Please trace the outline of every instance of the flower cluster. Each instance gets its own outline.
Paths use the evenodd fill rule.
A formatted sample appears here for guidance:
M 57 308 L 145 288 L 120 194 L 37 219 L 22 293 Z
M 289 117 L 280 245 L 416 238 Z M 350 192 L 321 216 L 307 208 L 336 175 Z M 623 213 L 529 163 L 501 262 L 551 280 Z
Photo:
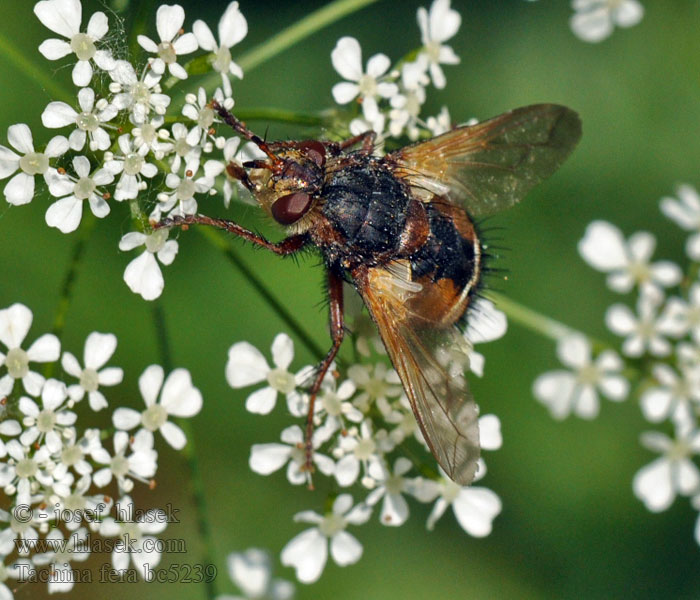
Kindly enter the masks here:
M 324 381 L 314 407 L 313 458 L 315 487 L 325 478 L 330 486 L 355 491 L 363 498 L 357 503 L 348 492 L 334 498 L 327 513 L 304 511 L 295 515 L 294 520 L 312 525 L 289 542 L 281 552 L 282 564 L 294 567 L 300 582 L 311 583 L 319 578 L 330 555 L 339 566 L 349 565 L 360 559 L 363 545 L 346 529 L 368 522 L 376 506 L 381 525 L 395 527 L 405 524 L 410 514 L 409 501 L 434 504 L 426 524 L 430 530 L 450 505 L 462 528 L 472 536 L 481 537 L 490 534 L 493 519 L 501 512 L 501 501 L 493 491 L 480 486 L 460 487 L 430 462 L 417 462 L 411 448 L 417 445 L 425 446 L 422 456 L 427 458 L 428 452 L 397 374 L 379 357 L 370 355 L 367 359 L 338 370 L 334 365 Z M 256 414 L 271 414 L 281 396 L 288 411 L 293 416 L 305 420 L 309 399 L 306 387 L 313 372 L 311 366 L 291 371 L 294 355 L 293 341 L 285 334 L 279 334 L 271 344 L 272 366 L 268 363 L 263 353 L 247 342 L 236 343 L 230 348 L 226 372 L 228 383 L 235 388 L 264 384 L 248 396 L 245 408 Z M 303 428 L 294 423 L 281 432 L 280 441 L 252 445 L 249 462 L 250 468 L 261 475 L 269 475 L 284 468 L 291 485 L 310 483 L 311 475 L 305 468 L 306 456 Z M 480 299 L 471 311 L 466 334 L 469 343 L 496 339 L 505 333 L 505 316 L 488 301 Z M 493 451 L 501 446 L 500 423 L 495 415 L 484 415 L 479 420 L 481 447 Z M 480 374 L 483 369 L 483 357 L 472 350 L 469 364 Z M 486 475 L 486 464 L 480 458 L 477 481 Z M 363 339 L 357 341 L 363 348 L 380 344 Z
M 574 34 L 584 41 L 595 43 L 608 38 L 612 33 L 615 26 L 627 28 L 638 24 L 644 16 L 644 8 L 638 0 L 572 0 L 572 7 L 575 12 L 570 21 L 570 25 Z
M 45 223 L 65 234 L 121 210 L 128 213 L 134 228 L 119 240 L 120 251 L 142 250 L 125 268 L 124 279 L 130 289 L 147 300 L 157 299 L 165 288 L 161 265 L 172 264 L 180 248 L 168 229 L 154 227 L 162 219 L 196 214 L 200 202 L 222 191 L 225 208 L 239 192 L 225 165 L 261 157 L 261 151 L 221 124 L 210 100 L 229 110 L 234 106 L 232 82 L 244 74 L 230 50 L 247 36 L 248 26 L 237 2 L 229 3 L 218 23 L 217 35 L 200 19 L 185 28 L 185 11 L 180 5 L 160 5 L 155 13 L 155 36 L 138 35 L 139 55 L 125 61 L 126 51 L 110 33 L 109 17 L 100 11 L 90 16 L 84 29 L 81 0 L 42 0 L 33 7 L 37 18 L 58 37 L 44 41 L 38 49 L 47 60 L 71 62 L 75 97 L 48 103 L 41 116 L 43 126 L 59 133 L 38 149 L 31 129 L 21 122 L 8 127 L 7 146 L 0 146 L 0 179 L 8 179 L 3 192 L 9 204 L 19 206 L 49 196 Z M 9 526 L 0 536 L 0 553 L 6 558 L 17 551 L 19 564 L 35 570 L 50 564 L 49 592 L 71 589 L 70 562 L 88 557 L 90 535 L 118 538 L 111 561 L 116 571 L 125 572 L 130 560 L 143 578 L 161 557 L 148 541 L 166 527 L 158 511 L 141 519 L 119 519 L 121 511 L 134 512 L 130 494 L 136 482 L 150 484 L 157 468 L 156 431 L 177 451 L 186 445 L 186 435 L 172 418 L 192 417 L 201 409 L 202 397 L 183 368 L 166 375 L 160 365 L 147 366 L 138 381 L 145 408 L 115 407 L 109 430 L 78 428 L 76 405 L 82 401 L 94 412 L 109 408 L 105 387 L 121 383 L 123 372 L 108 365 L 116 348 L 116 336 L 94 332 L 86 339 L 83 361 L 60 349 L 59 339 L 48 333 L 23 350 L 32 315 L 27 308 L 17 304 L 0 313 L 0 341 L 7 349 L 0 357 L 0 394 L 4 406 L 0 432 L 0 481 L 11 500 L 10 512 L 0 513 Z M 368 522 L 376 506 L 381 525 L 400 526 L 409 518 L 410 502 L 433 503 L 426 527 L 431 530 L 450 505 L 461 527 L 472 536 L 487 536 L 502 505 L 497 495 L 486 487 L 458 487 L 433 464 L 396 372 L 387 367 L 376 332 L 361 331 L 362 315 L 356 318 L 358 352 L 367 359 L 337 371 L 335 364 L 322 385 L 314 413 L 313 458 L 316 476 L 347 492 L 328 499 L 326 512 L 303 511 L 294 520 L 311 525 L 282 549 L 282 564 L 295 567 L 299 580 L 309 583 L 319 578 L 330 555 L 339 566 L 357 562 L 363 545 L 345 529 Z M 354 136 L 367 130 L 413 140 L 446 132 L 451 126 L 448 110 L 424 119 L 420 115 L 429 85 L 445 88 L 443 66 L 460 62 L 448 42 L 458 31 L 462 19 L 447 0 L 434 0 L 430 8 L 417 10 L 420 44 L 393 67 L 387 55 L 373 55 L 364 66 L 358 40 L 342 37 L 331 53 L 332 64 L 345 80 L 332 88 L 333 97 L 341 105 L 353 104 L 340 121 Z M 272 367 L 259 350 L 242 341 L 230 349 L 226 375 L 233 388 L 265 383 L 245 401 L 249 412 L 270 414 L 281 394 L 293 418 L 306 419 L 312 366 L 292 371 L 293 343 L 282 333 L 272 342 Z M 295 424 L 283 429 L 280 442 L 253 445 L 250 468 L 265 476 L 285 467 L 291 484 L 309 483 L 302 428 Z M 230 576 L 248 596 L 290 597 L 289 584 L 270 580 L 267 557 L 255 550 L 230 556 Z M 470 344 L 498 338 L 505 332 L 505 316 L 486 300 L 477 301 L 465 334 L 471 350 L 469 367 L 481 376 L 484 359 Z M 501 446 L 500 423 L 494 415 L 480 417 L 481 447 L 490 451 Z M 68 383 L 39 373 L 34 364 L 59 362 L 65 374 L 78 380 Z M 222 83 L 211 94 L 188 80 L 208 70 Z M 68 510 L 98 516 L 68 521 L 53 515 Z M 15 509 L 27 505 L 31 519 L 20 524 Z M 40 552 L 46 539 L 55 542 L 56 552 Z M 186 98 L 180 112 L 173 108 L 176 93 Z M 484 459 L 479 462 L 477 480 L 486 476 Z M 424 459 L 407 459 L 416 448 Z M 117 493 L 105 495 L 111 485 Z
M 397 138 L 405 135 L 414 141 L 422 135 L 431 136 L 443 133 L 452 127 L 446 106 L 439 115 L 425 119 L 420 118 L 421 109 L 426 100 L 426 88 L 431 82 L 438 89 L 445 88 L 446 80 L 441 64 L 459 64 L 459 58 L 450 46 L 443 44 L 456 34 L 461 24 L 460 14 L 450 7 L 450 0 L 434 0 L 429 11 L 422 7 L 418 9 L 417 17 L 422 45 L 417 53 L 411 53 L 412 59 L 404 58 L 392 69 L 389 57 L 381 53 L 373 55 L 363 67 L 361 46 L 354 37 L 344 37 L 339 40 L 331 55 L 332 63 L 335 69 L 346 81 L 335 84 L 331 90 L 337 104 L 344 105 L 356 100 L 363 113 L 349 123 L 349 131 L 355 136 L 371 129 L 381 136 L 388 129 L 388 135 Z
M 534 395 L 549 408 L 555 418 L 564 418 L 572 413 L 583 418 L 594 418 L 599 412 L 599 393 L 613 401 L 620 401 L 632 395 L 639 399 L 642 413 L 647 421 L 654 424 L 669 422 L 671 435 L 661 432 L 646 432 L 641 437 L 642 445 L 661 456 L 636 473 L 633 483 L 634 493 L 651 512 L 666 510 L 678 495 L 690 497 L 692 506 L 700 511 L 700 474 L 696 458 L 700 453 L 700 432 L 698 425 L 700 406 L 700 197 L 694 187 L 683 185 L 677 189 L 677 197 L 662 198 L 661 212 L 689 234 L 685 246 L 688 263 L 682 266 L 667 260 L 653 260 L 656 239 L 650 232 L 638 232 L 626 238 L 618 228 L 606 221 L 595 221 L 589 224 L 579 246 L 580 255 L 592 267 L 607 274 L 607 286 L 616 293 L 636 295 L 632 304 L 616 303 L 608 308 L 604 319 L 610 331 L 621 338 L 620 351 L 590 341 L 580 333 L 561 338 L 556 349 L 561 361 L 569 370 L 551 371 L 538 377 L 533 386 Z M 700 545 L 700 517 L 695 534 Z
M 184 433 L 169 417 L 190 417 L 200 411 L 202 399 L 185 369 L 176 369 L 165 379 L 162 367 L 153 364 L 145 370 L 138 383 L 147 408 L 141 411 L 120 407 L 112 415 L 113 430 L 78 426 L 80 404 L 87 405 L 92 412 L 107 409 L 106 389 L 122 382 L 123 369 L 109 365 L 118 343 L 115 335 L 93 332 L 85 340 L 82 361 L 66 350 L 62 354 L 59 339 L 53 334 L 43 334 L 29 344 L 25 342 L 34 318 L 29 308 L 18 303 L 0 311 L 0 393 L 2 408 L 0 416 L 0 484 L 9 502 L 8 510 L 0 510 L 0 551 L 6 576 L 21 580 L 47 580 L 49 593 L 70 591 L 74 584 L 75 573 L 70 562 L 87 560 L 91 549 L 91 536 L 113 537 L 112 567 L 117 574 L 125 574 L 130 564 L 144 578 L 159 561 L 161 554 L 152 536 L 162 532 L 167 524 L 163 510 L 136 511 L 130 494 L 136 482 L 150 486 L 156 473 L 158 453 L 155 449 L 154 432 L 158 429 L 169 444 L 178 449 L 185 445 Z M 37 373 L 38 366 L 57 364 L 60 359 L 67 382 Z M 0 596 L 13 598 L 5 583 L 0 583 Z M 37 571 L 46 567 L 49 574 L 38 579 Z
M 160 265 L 170 265 L 177 254 L 178 245 L 165 230 L 153 232 L 151 224 L 168 215 L 194 214 L 200 200 L 217 192 L 226 161 L 233 159 L 240 139 L 213 135 L 214 114 L 206 101 L 204 90 L 188 95 L 181 115 L 172 115 L 166 126 L 166 114 L 170 107 L 173 87 L 189 77 L 187 70 L 181 63 L 199 49 L 205 52 L 199 59 L 221 75 L 222 85 L 213 95 L 229 109 L 233 106 L 231 77 L 243 77 L 242 69 L 231 59 L 231 48 L 247 35 L 247 23 L 236 2 L 229 3 L 218 24 L 218 43 L 208 25 L 199 19 L 192 24 L 193 32 L 184 33 L 185 12 L 180 5 L 161 5 L 156 12 L 157 40 L 140 34 L 137 41 L 144 52 L 142 65 L 115 58 L 123 49 L 108 47 L 109 20 L 102 11 L 91 15 L 85 32 L 81 32 L 82 8 L 80 0 L 41 0 L 33 10 L 43 25 L 61 38 L 46 39 L 38 49 L 49 61 L 69 58 L 75 62 L 71 78 L 77 87 L 75 102 L 51 101 L 40 116 L 45 128 L 61 131 L 41 149 L 35 148 L 31 129 L 25 124 L 10 125 L 7 134 L 8 146 L 0 146 L 0 179 L 10 178 L 4 189 L 4 196 L 11 205 L 23 205 L 42 195 L 44 185 L 54 200 L 46 210 L 46 224 L 68 235 L 80 226 L 86 206 L 96 218 L 106 218 L 119 203 L 127 205 L 136 230 L 123 235 L 118 247 L 124 252 L 144 247 L 142 254 L 128 264 L 123 277 L 131 290 L 151 301 L 161 294 L 164 284 Z M 227 149 L 222 156 L 207 160 L 207 155 Z M 229 188 L 226 200 L 233 194 Z

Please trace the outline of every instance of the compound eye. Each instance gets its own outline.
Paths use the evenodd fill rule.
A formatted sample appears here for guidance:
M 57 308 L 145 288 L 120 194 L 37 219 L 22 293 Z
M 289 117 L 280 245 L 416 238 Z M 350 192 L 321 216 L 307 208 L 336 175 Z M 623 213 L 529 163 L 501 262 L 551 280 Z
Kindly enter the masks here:
M 312 202 L 310 195 L 303 192 L 296 192 L 282 197 L 275 201 L 272 205 L 271 209 L 272 215 L 277 222 L 283 225 L 291 225 L 297 221 L 308 211 L 311 206 Z
M 298 147 L 306 152 L 307 157 L 315 163 L 319 167 L 323 167 L 326 159 L 326 152 L 325 147 L 322 142 L 315 140 L 307 140 L 299 143 Z

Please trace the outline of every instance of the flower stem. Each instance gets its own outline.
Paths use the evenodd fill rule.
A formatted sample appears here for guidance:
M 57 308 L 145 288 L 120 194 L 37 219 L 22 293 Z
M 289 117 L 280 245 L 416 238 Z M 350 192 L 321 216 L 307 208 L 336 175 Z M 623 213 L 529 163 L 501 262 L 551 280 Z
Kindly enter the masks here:
M 304 329 L 301 325 L 268 288 L 265 284 L 241 259 L 222 234 L 208 227 L 201 227 L 197 229 L 210 243 L 223 252 L 226 257 L 241 273 L 250 284 L 268 303 L 270 307 L 274 310 L 312 354 L 319 360 L 325 356 L 325 352 Z
M 277 55 L 302 40 L 310 36 L 317 31 L 366 6 L 379 0 L 337 0 L 311 13 L 285 29 L 250 51 L 242 55 L 237 62 L 244 71 L 249 71 Z
M 193 429 L 189 420 L 185 419 L 178 419 L 178 424 L 184 432 L 188 440 L 182 452 L 185 457 L 190 474 L 190 481 L 192 497 L 196 511 L 197 525 L 203 546 L 202 561 L 203 565 L 214 564 L 213 559 L 215 553 L 211 530 L 207 517 L 208 513 L 206 497 L 202 475 L 197 455 Z M 164 311 L 160 302 L 156 301 L 153 306 L 152 315 L 162 365 L 167 372 L 172 371 L 172 359 Z M 206 596 L 209 600 L 213 600 L 216 596 L 216 587 L 214 581 L 205 577 Z
M 244 71 L 250 71 L 323 28 L 360 9 L 379 0 L 336 0 L 311 13 L 239 57 L 236 61 Z M 202 86 L 210 95 L 221 83 L 221 75 L 217 72 L 212 72 L 198 82 L 197 87 Z M 166 89 L 172 82 L 168 81 L 165 85 Z
M 492 291 L 488 291 L 483 294 L 489 299 L 513 321 L 533 331 L 556 341 L 566 336 L 578 333 L 576 330 L 560 322 L 539 313 L 497 292 Z
M 78 273 L 84 254 L 87 242 L 96 224 L 96 219 L 90 211 L 85 211 L 79 230 L 72 249 L 71 257 L 66 270 L 53 320 L 52 333 L 60 339 L 64 330 L 66 317 L 73 297 L 74 286 L 77 279 Z M 55 367 L 55 363 L 47 363 L 44 374 L 47 378 L 51 376 Z
M 301 126 L 318 127 L 328 126 L 332 119 L 323 114 L 314 114 L 274 108 L 254 108 L 236 110 L 236 117 L 241 120 L 246 121 L 258 120 L 263 121 L 271 121 L 285 123 L 296 124 Z

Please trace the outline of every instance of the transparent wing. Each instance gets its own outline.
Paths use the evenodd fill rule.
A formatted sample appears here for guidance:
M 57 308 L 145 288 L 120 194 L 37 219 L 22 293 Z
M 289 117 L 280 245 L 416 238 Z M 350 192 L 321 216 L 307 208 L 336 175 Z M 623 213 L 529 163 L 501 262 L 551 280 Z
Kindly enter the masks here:
M 581 122 L 577 114 L 567 107 L 551 104 L 541 104 L 519 108 L 473 126 L 463 126 L 429 140 L 405 147 L 387 156 L 385 160 L 395 162 L 397 175 L 407 179 L 417 194 L 444 195 L 465 208 L 471 216 L 481 216 L 507 208 L 520 201 L 532 187 L 552 174 L 570 154 L 581 136 Z
M 470 484 L 475 474 L 480 453 L 478 423 L 478 409 L 470 392 L 464 373 L 468 368 L 468 346 L 457 327 L 438 328 L 424 327 L 425 320 L 411 314 L 406 305 L 406 296 L 420 294 L 420 286 L 403 281 L 387 269 L 377 268 L 363 268 L 352 273 L 356 286 L 378 328 L 381 338 L 400 377 L 425 440 L 440 465 L 450 478 L 462 485 Z

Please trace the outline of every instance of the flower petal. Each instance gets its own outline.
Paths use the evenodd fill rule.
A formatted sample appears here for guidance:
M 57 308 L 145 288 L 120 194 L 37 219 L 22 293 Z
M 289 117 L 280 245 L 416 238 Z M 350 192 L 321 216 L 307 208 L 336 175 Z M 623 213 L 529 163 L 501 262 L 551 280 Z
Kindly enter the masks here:
M 326 539 L 320 532 L 318 528 L 312 528 L 301 533 L 287 543 L 281 553 L 281 563 L 285 566 L 291 566 L 295 568 L 297 578 L 304 583 L 312 583 L 319 579 L 327 560 L 328 546 Z
M 265 380 L 270 369 L 262 353 L 248 342 L 240 342 L 233 345 L 229 350 L 226 368 L 226 378 L 230 386 L 234 388 L 239 388 L 258 383 Z

